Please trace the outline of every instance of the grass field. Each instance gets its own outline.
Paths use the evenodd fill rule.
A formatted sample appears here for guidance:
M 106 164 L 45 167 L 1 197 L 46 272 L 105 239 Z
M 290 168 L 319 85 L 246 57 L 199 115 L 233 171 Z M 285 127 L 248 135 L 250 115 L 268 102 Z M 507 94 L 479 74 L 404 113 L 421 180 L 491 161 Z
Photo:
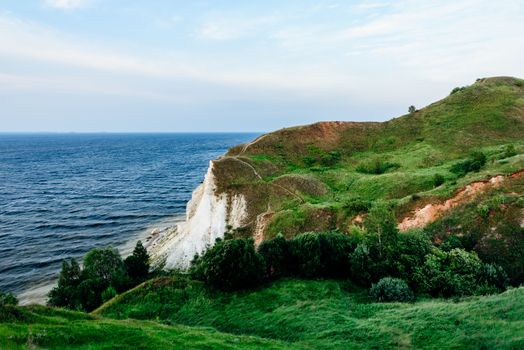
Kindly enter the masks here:
M 524 288 L 512 289 L 498 295 L 451 300 L 420 300 L 414 303 L 372 303 L 368 299 L 365 291 L 345 281 L 281 280 L 258 290 L 233 293 L 208 292 L 198 283 L 175 277 L 164 277 L 146 283 L 110 301 L 92 314 L 87 314 L 37 306 L 0 308 L 0 349 L 233 349 L 522 349 L 524 345 Z
M 281 280 L 259 290 L 234 293 L 207 292 L 199 283 L 168 277 L 148 283 L 120 296 L 97 310 L 95 314 L 118 319 L 134 318 L 155 320 L 169 324 L 212 327 L 219 331 L 241 335 L 248 335 L 285 342 L 303 349 L 399 349 L 518 349 L 524 347 L 524 288 L 513 289 L 499 295 L 452 300 L 420 300 L 414 303 L 372 303 L 368 299 L 365 291 L 345 281 L 325 280 Z

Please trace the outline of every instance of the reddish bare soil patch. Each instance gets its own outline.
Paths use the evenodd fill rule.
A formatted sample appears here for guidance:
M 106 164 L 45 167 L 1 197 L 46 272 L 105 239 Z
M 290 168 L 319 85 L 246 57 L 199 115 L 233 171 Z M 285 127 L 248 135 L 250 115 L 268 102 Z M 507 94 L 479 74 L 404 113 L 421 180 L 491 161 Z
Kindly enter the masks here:
M 458 192 L 452 197 L 443 202 L 439 203 L 428 204 L 423 207 L 415 209 L 410 216 L 405 217 L 399 224 L 398 227 L 400 231 L 404 231 L 415 228 L 423 228 L 428 224 L 435 221 L 444 215 L 449 210 L 461 204 L 466 203 L 472 200 L 480 194 L 483 193 L 489 189 L 498 187 L 509 178 L 516 178 L 521 176 L 524 174 L 524 170 L 521 170 L 508 176 L 499 175 L 493 177 L 488 180 L 484 181 L 473 182 Z

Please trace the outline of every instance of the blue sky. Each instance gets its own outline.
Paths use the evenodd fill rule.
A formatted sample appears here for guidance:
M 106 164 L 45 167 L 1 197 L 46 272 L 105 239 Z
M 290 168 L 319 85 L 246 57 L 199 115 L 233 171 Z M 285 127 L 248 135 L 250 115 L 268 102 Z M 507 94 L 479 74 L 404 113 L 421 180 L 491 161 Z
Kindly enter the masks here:
M 412 1 L 408 0 L 326 1 L 226 1 L 16 0 L 2 0 L 0 4 L 0 131 L 123 131 L 265 131 L 322 120 L 386 120 L 404 113 L 409 105 L 423 106 L 447 95 L 453 87 L 469 84 L 479 77 L 502 75 L 524 76 L 524 1 L 517 0 Z

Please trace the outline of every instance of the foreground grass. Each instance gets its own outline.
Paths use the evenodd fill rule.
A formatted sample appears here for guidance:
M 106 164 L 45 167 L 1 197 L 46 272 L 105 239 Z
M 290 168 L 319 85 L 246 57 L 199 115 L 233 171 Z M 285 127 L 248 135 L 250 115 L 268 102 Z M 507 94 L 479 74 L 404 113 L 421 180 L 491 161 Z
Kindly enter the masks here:
M 327 349 L 394 349 L 403 348 L 428 349 L 524 349 L 524 288 L 514 289 L 495 296 L 466 298 L 458 301 L 446 300 L 422 300 L 412 304 L 386 304 L 369 302 L 364 291 L 345 282 L 337 281 L 319 281 L 285 280 L 279 281 L 266 288 L 255 291 L 226 294 L 206 291 L 200 284 L 175 278 L 163 278 L 146 284 L 118 297 L 94 312 L 99 315 L 121 319 L 133 318 L 161 320 L 168 323 L 212 327 L 220 331 L 241 335 L 249 335 L 281 341 L 302 348 Z
M 0 308 L 0 349 L 88 349 L 92 350 L 105 349 L 261 349 L 300 349 L 294 345 L 274 340 L 267 340 L 251 336 L 240 336 L 221 333 L 212 328 L 198 327 L 191 327 L 180 325 L 172 326 L 150 321 L 124 320 L 114 320 L 95 317 L 82 313 L 72 312 L 38 306 L 30 307 L 12 307 Z

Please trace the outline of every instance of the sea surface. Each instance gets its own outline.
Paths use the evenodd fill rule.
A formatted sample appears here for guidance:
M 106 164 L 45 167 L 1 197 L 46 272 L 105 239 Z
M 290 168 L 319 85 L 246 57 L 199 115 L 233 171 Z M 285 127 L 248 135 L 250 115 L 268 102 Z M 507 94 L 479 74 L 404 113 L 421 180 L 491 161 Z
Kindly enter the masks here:
M 257 134 L 208 133 L 204 134 L 0 134 L 0 291 L 17 293 L 22 302 L 43 302 L 45 295 L 56 279 L 63 260 L 73 257 L 79 258 L 92 248 L 110 246 L 119 248 L 123 255 L 128 254 L 137 239 L 146 235 L 151 229 L 170 226 L 183 218 L 187 201 L 191 198 L 191 193 L 203 179 L 210 160 L 218 157 L 231 146 L 252 140 Z

